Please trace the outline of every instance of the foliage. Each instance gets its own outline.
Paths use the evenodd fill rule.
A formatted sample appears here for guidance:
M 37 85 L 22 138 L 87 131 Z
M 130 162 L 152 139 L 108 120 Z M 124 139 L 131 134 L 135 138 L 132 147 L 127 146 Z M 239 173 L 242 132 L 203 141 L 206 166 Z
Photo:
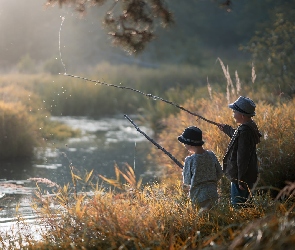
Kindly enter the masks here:
M 295 125 L 295 109 L 294 111 L 295 98 L 287 103 L 281 103 L 275 106 L 263 103 L 259 103 L 258 111 L 260 114 L 257 119 L 264 135 L 264 139 L 258 149 L 258 154 L 260 158 L 261 180 L 261 185 L 271 185 L 275 187 L 282 188 L 286 181 L 291 181 L 295 180 L 294 166 L 295 158 L 295 149 L 294 145 Z
M 136 190 L 139 189 L 142 182 L 142 179 L 141 179 L 137 182 L 134 170 L 133 169 L 130 165 L 126 165 L 126 168 L 125 173 L 122 172 L 116 164 L 115 166 L 115 170 L 116 178 L 115 180 L 109 179 L 101 175 L 99 175 L 99 177 L 112 186 L 118 189 L 119 190 L 126 190 L 126 185 L 128 189 L 129 188 L 131 187 L 131 188 Z M 127 185 L 122 183 L 120 179 L 120 176 L 124 177 L 124 178 L 127 183 Z
M 268 86 L 273 86 L 276 93 L 284 92 L 288 94 L 295 94 L 294 81 L 295 76 L 294 74 L 293 67 L 295 60 L 294 48 L 295 41 L 294 18 L 295 14 L 293 6 L 293 2 L 288 5 L 286 1 L 284 8 L 282 6 L 275 8 L 276 11 L 273 15 L 271 26 L 259 32 L 250 40 L 249 45 L 242 48 L 251 52 L 254 64 L 256 69 L 259 73 L 258 80 L 264 83 Z
M 62 65 L 59 60 L 56 59 L 58 58 L 51 58 L 44 62 L 44 71 L 51 74 L 56 75 L 64 71 L 63 67 L 62 66 Z
M 51 141 L 55 141 L 55 140 L 59 141 L 63 141 L 69 138 L 77 137 L 81 136 L 81 131 L 77 129 L 76 130 L 66 125 L 55 121 L 51 121 L 45 120 L 42 127 L 42 135 L 44 139 Z
M 125 188 L 118 193 L 112 190 L 108 192 L 93 182 L 93 172 L 91 171 L 82 178 L 72 173 L 73 179 L 72 185 L 58 186 L 46 179 L 34 178 L 37 184 L 38 190 L 35 202 L 32 204 L 39 216 L 38 221 L 42 226 L 39 232 L 41 239 L 35 240 L 31 234 L 24 235 L 22 230 L 28 226 L 19 216 L 18 230 L 15 236 L 1 234 L 0 244 L 6 249 L 130 249 L 206 249 L 214 247 L 221 249 L 266 249 L 283 246 L 288 249 L 294 244 L 294 197 L 295 183 L 291 183 L 283 189 L 278 197 L 285 196 L 285 201 L 272 200 L 266 195 L 254 195 L 252 207 L 237 210 L 230 208 L 228 198 L 222 197 L 214 208 L 207 212 L 199 213 L 198 209 L 193 209 L 179 181 L 175 181 L 172 185 L 164 182 L 160 183 L 154 183 L 135 189 Z M 136 176 L 125 173 L 119 170 L 118 174 L 127 180 Z M 53 194 L 49 194 L 41 188 L 41 184 L 51 188 Z M 77 190 L 77 182 L 80 182 L 80 190 Z M 10 240 L 10 248 L 5 243 Z
M 52 115 L 68 115 L 97 117 L 113 115 L 119 113 L 145 113 L 149 114 L 154 107 L 158 105 L 152 100 L 142 95 L 130 92 L 130 90 L 124 90 L 106 86 L 109 84 L 136 89 L 148 94 L 157 95 L 176 100 L 180 100 L 178 92 L 188 88 L 197 92 L 196 87 L 204 85 L 203 80 L 208 72 L 197 67 L 185 65 L 180 68 L 173 65 L 164 65 L 159 68 L 144 68 L 136 66 L 126 65 L 114 66 L 108 63 L 103 63 L 97 65 L 91 76 L 85 79 L 83 76 L 74 77 L 62 75 L 54 76 L 41 74 L 33 76 L 30 83 L 27 83 L 27 88 L 31 89 L 43 98 L 45 107 Z M 217 72 L 211 76 L 213 80 L 222 77 L 221 73 Z M 106 83 L 103 86 L 95 81 Z M 187 92 L 189 96 L 194 93 Z M 162 108 L 168 107 L 162 104 Z M 173 111 L 169 106 L 169 112 Z M 187 98 L 186 93 L 183 98 Z
M 132 94 L 125 90 L 116 90 L 110 87 L 100 85 L 90 81 L 85 81 L 68 77 L 61 75 L 56 76 L 44 74 L 33 75 L 15 74 L 2 75 L 0 79 L 0 92 L 2 99 L 5 103 L 19 103 L 27 116 L 34 122 L 34 126 L 31 126 L 31 133 L 35 135 L 34 137 L 40 144 L 44 140 L 60 140 L 70 137 L 79 135 L 78 131 L 74 131 L 65 126 L 50 121 L 50 115 L 77 115 L 97 117 L 102 116 L 107 116 L 119 113 L 136 113 L 154 115 L 152 109 L 157 110 L 159 115 L 176 111 L 167 105 L 158 106 L 159 103 L 137 94 Z M 109 64 L 106 63 L 97 65 L 93 79 L 102 79 L 108 83 L 114 83 L 117 85 L 123 85 L 144 91 L 146 93 L 159 94 L 166 93 L 168 98 L 174 100 L 178 100 L 178 92 L 195 81 L 196 79 L 195 73 L 198 72 L 198 79 L 197 84 L 202 86 L 201 79 L 205 76 L 207 72 L 191 66 L 183 66 L 182 70 L 178 72 L 176 66 L 167 66 L 157 69 L 150 69 L 124 65 L 115 67 Z M 157 122 L 152 116 L 150 121 Z M 188 98 L 185 94 L 183 97 Z
M 49 139 L 54 140 L 62 140 L 71 136 L 79 136 L 79 131 L 74 131 L 68 127 L 49 120 L 50 115 L 39 95 L 33 91 L 31 83 L 32 78 L 18 75 L 1 76 L 0 83 L 0 94 L 2 97 L 0 104 L 0 128 L 0 137 L 2 138 L 0 141 L 0 160 L 4 160 L 22 158 L 30 158 L 34 156 L 34 148 L 40 146 L 44 146 L 44 141 Z
M 157 18 L 165 25 L 166 25 L 172 22 L 172 15 L 165 6 L 163 0 L 151 1 L 142 1 L 117 1 L 111 4 L 108 10 L 105 14 L 104 23 L 113 39 L 113 43 L 122 46 L 130 53 L 137 53 L 143 50 L 146 44 L 152 40 L 153 36 L 153 31 Z M 95 0 L 91 1 L 78 1 L 74 2 L 75 7 L 78 12 L 84 13 L 87 5 L 102 5 L 109 1 L 106 0 Z M 60 6 L 68 4 L 73 4 L 73 1 L 63 0 L 47 0 L 47 7 L 58 2 Z
M 237 89 L 240 83 L 239 79 L 236 79 L 236 87 L 233 83 L 227 70 L 222 63 L 223 70 L 227 80 L 227 89 L 226 94 L 222 94 L 219 90 L 215 91 L 211 89 L 209 92 L 209 97 L 199 98 L 193 97 L 184 102 L 183 106 L 188 110 L 194 111 L 209 120 L 219 123 L 225 123 L 234 127 L 237 126 L 234 122 L 228 104 L 236 100 L 239 95 L 249 96 L 257 103 L 257 114 L 254 119 L 263 135 L 263 139 L 258 145 L 257 151 L 259 159 L 260 180 L 258 184 L 261 187 L 265 186 L 269 187 L 282 188 L 286 181 L 295 181 L 294 171 L 295 155 L 294 139 L 295 129 L 294 119 L 295 115 L 294 106 L 294 99 L 273 101 L 271 102 L 262 100 L 260 91 L 254 93 L 249 90 L 247 86 L 242 86 L 238 93 Z M 170 129 L 164 129 L 159 133 L 158 138 L 159 143 L 173 155 L 179 159 L 184 159 L 187 152 L 185 148 L 176 139 L 186 127 L 194 125 L 199 127 L 203 131 L 203 135 L 206 143 L 205 147 L 215 152 L 221 162 L 230 138 L 220 132 L 217 126 L 212 125 L 185 112 L 180 112 L 172 115 L 162 120 L 162 126 Z M 180 171 L 175 171 L 175 167 L 170 161 L 155 150 L 154 154 L 159 156 L 158 159 L 159 164 L 166 166 L 161 168 L 164 174 L 168 176 L 172 179 L 180 175 Z M 252 70 L 253 78 L 255 82 L 254 72 Z
M 24 73 L 32 73 L 36 72 L 35 66 L 36 67 L 34 60 L 31 58 L 29 54 L 27 54 L 21 57 L 19 63 L 18 61 L 17 67 L 19 71 L 19 72 Z
M 0 103 L 0 114 L 1 112 L 0 121 L 0 137 L 2 138 L 0 141 L 0 160 L 4 160 L 13 158 L 17 158 L 32 157 L 34 148 L 37 145 L 39 137 L 38 128 L 35 123 L 35 119 L 27 113 L 25 107 L 19 103 L 4 103 L 2 100 Z
M 36 62 L 38 71 L 43 69 L 43 63 L 47 64 L 53 58 L 59 58 L 61 52 L 68 72 L 81 71 L 104 61 L 114 64 L 125 63 L 150 67 L 155 67 L 164 63 L 179 65 L 185 63 L 206 66 L 208 62 L 212 65 L 217 57 L 239 61 L 250 58 L 248 54 L 238 51 L 238 45 L 247 43 L 254 34 L 256 27 L 267 20 L 269 10 L 273 8 L 274 2 L 264 1 L 235 1 L 231 12 L 220 9 L 216 1 L 180 1 L 174 0 L 166 1 L 165 5 L 173 15 L 175 22 L 169 29 L 160 29 L 158 21 L 154 27 L 154 35 L 156 39 L 152 39 L 142 52 L 135 56 L 126 55 L 120 48 L 111 45 L 109 38 L 113 36 L 107 34 L 109 30 L 102 24 L 105 16 L 113 1 L 108 1 L 102 6 L 98 4 L 92 6 L 90 1 L 78 1 L 79 3 L 86 2 L 86 7 L 85 15 L 81 15 L 73 10 L 76 6 L 73 1 L 68 1 L 68 5 L 63 5 L 62 9 L 51 0 L 51 4 L 56 7 L 43 9 L 45 1 L 26 0 L 15 4 L 10 1 L 2 1 L 1 6 L 3 13 L 0 18 L 1 25 L 0 32 L 5 35 L 1 41 L 0 52 L 1 56 L 0 65 L 2 70 L 13 70 L 22 55 L 28 54 Z M 61 29 L 60 46 L 59 45 L 59 27 Z M 61 15 L 65 20 L 61 28 Z M 155 19 L 161 22 L 161 17 Z M 121 7 L 118 2 L 117 7 Z

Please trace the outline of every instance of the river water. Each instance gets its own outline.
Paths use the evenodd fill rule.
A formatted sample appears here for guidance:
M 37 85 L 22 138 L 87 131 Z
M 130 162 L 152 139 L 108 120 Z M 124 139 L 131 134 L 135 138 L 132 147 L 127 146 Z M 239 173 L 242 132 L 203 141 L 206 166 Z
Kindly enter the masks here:
M 135 129 L 131 123 L 123 117 L 113 117 L 96 120 L 89 119 L 85 117 L 53 117 L 50 119 L 64 123 L 75 129 L 81 129 L 81 137 L 77 138 L 71 138 L 62 143 L 48 143 L 47 147 L 42 149 L 36 149 L 36 159 L 29 162 L 17 162 L 1 163 L 0 192 L 0 231 L 6 230 L 15 225 L 16 210 L 25 218 L 33 225 L 34 219 L 34 214 L 30 206 L 32 195 L 36 189 L 36 182 L 28 180 L 31 178 L 45 178 L 59 185 L 71 183 L 70 166 L 77 175 L 84 176 L 85 172 L 93 170 L 94 176 L 99 180 L 98 175 L 103 175 L 109 178 L 115 178 L 114 167 L 116 163 L 121 170 L 127 164 L 133 168 L 137 177 L 143 178 L 143 182 L 153 181 L 155 177 L 153 172 L 154 164 L 148 158 L 149 149 L 153 146 L 144 136 Z M 142 131 L 152 138 L 153 135 L 152 130 L 145 126 L 139 126 Z M 17 210 L 16 208 L 17 204 L 19 205 Z

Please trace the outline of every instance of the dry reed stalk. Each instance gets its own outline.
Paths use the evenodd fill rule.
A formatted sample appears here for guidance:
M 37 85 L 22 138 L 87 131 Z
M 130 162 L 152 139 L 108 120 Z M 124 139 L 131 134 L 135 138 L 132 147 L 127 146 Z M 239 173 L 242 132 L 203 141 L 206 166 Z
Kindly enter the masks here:
M 50 180 L 46 178 L 30 178 L 27 180 L 34 181 L 37 183 L 42 183 L 48 186 L 49 187 L 55 187 L 59 188 L 60 187 L 57 183 L 53 182 Z
M 239 72 L 235 71 L 236 85 L 236 91 L 238 96 L 241 90 L 241 83 L 239 78 L 238 73 Z
M 254 65 L 252 62 L 252 67 L 251 78 L 253 85 L 256 79 L 256 75 Z
M 209 95 L 211 100 L 213 100 L 212 93 L 212 88 L 209 82 L 208 77 L 207 78 L 207 86 Z
M 228 250 L 232 250 L 236 249 L 242 245 L 244 243 L 245 239 L 244 239 L 246 235 L 250 235 L 252 231 L 254 231 L 260 227 L 264 224 L 267 223 L 275 218 L 274 214 L 257 220 L 247 225 L 241 232 L 232 242 L 229 246 L 228 249 Z
M 280 191 L 275 200 L 277 201 L 278 200 L 281 198 L 288 197 L 294 197 L 295 193 L 295 182 L 286 181 L 287 185 Z
M 227 90 L 226 94 L 228 103 L 232 102 L 230 100 L 231 93 L 230 95 L 230 89 L 231 87 L 231 91 L 234 97 L 235 93 L 235 89 L 231 79 L 228 66 L 226 68 L 225 66 L 221 59 L 220 58 L 216 59 L 219 61 L 223 71 L 225 77 L 227 81 Z

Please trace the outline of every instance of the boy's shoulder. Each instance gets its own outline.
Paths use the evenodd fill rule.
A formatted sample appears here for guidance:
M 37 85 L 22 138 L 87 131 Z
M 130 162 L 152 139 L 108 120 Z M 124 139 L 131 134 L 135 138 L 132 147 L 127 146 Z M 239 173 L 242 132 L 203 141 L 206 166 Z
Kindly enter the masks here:
M 185 161 L 187 161 L 192 159 L 196 156 L 193 154 L 191 155 L 189 155 L 185 157 Z
M 247 122 L 240 125 L 238 128 L 239 131 L 252 130 L 258 130 L 258 128 L 255 122 L 253 121 L 249 122 Z
M 259 130 L 255 122 L 253 121 L 252 121 L 240 125 L 238 129 L 241 134 L 250 135 L 255 138 L 256 143 L 258 143 L 260 142 L 260 138 L 262 135 Z
M 239 132 L 240 131 L 244 131 L 252 129 L 249 127 L 251 126 L 249 126 L 246 124 L 242 124 L 237 128 Z
M 215 155 L 214 151 L 210 150 L 206 150 L 208 154 L 212 155 L 216 156 Z

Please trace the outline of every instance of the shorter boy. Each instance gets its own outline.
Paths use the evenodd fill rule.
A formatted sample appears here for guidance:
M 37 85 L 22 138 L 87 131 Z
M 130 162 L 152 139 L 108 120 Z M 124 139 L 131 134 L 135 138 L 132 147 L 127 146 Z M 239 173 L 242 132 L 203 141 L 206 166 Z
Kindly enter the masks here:
M 202 139 L 202 132 L 198 127 L 192 126 L 185 129 L 183 133 L 178 138 L 179 141 L 184 144 L 186 148 L 192 155 L 186 157 L 183 172 L 183 181 L 184 185 L 189 185 L 189 196 L 192 202 L 193 206 L 198 206 L 202 210 L 207 210 L 211 208 L 218 198 L 217 186 L 217 182 L 221 179 L 222 175 L 222 169 L 220 164 L 216 156 L 212 151 L 206 150 L 203 147 L 204 142 Z

